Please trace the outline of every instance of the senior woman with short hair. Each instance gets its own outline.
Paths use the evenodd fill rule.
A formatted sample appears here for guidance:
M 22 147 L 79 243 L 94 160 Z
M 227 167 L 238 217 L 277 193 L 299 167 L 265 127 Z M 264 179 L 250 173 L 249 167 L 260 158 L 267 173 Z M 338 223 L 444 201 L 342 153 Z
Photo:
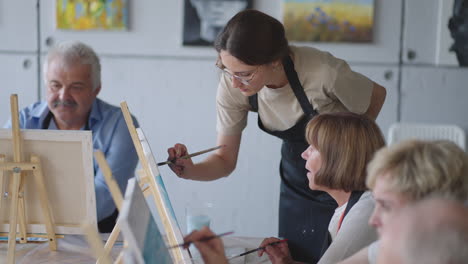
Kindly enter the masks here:
M 447 197 L 463 202 L 468 201 L 468 155 L 454 143 L 446 140 L 430 141 L 409 140 L 387 147 L 377 152 L 375 157 L 368 166 L 367 186 L 372 190 L 376 203 L 374 211 L 369 223 L 377 229 L 379 235 L 392 219 L 391 214 L 401 209 L 405 206 L 431 196 Z M 375 242 L 344 261 L 340 264 L 376 263 L 379 243 Z
M 302 153 L 302 158 L 306 160 L 307 177 L 309 182 L 309 189 L 325 191 L 337 202 L 338 206 L 328 226 L 329 238 L 322 247 L 322 255 L 318 263 L 335 263 L 350 256 L 377 239 L 377 235 L 374 229 L 367 224 L 374 208 L 374 201 L 366 186 L 366 167 L 376 151 L 385 145 L 384 136 L 374 121 L 362 115 L 347 112 L 345 113 L 330 113 L 318 115 L 309 122 L 306 129 L 306 139 L 310 146 Z M 260 246 L 266 246 L 266 250 L 258 253 L 261 255 L 266 252 L 272 263 L 294 263 L 286 243 L 282 243 L 271 246 L 267 245 L 278 240 L 278 238 L 266 238 Z M 309 221 L 314 221 L 314 215 L 307 215 Z

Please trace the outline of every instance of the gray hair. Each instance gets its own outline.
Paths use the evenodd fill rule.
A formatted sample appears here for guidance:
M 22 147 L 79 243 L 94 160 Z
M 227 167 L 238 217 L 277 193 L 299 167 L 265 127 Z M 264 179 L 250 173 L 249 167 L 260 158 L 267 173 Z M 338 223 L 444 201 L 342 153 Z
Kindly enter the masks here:
M 97 89 L 101 84 L 101 67 L 99 58 L 93 49 L 89 46 L 81 42 L 77 41 L 67 41 L 58 44 L 52 48 L 48 53 L 45 61 L 43 65 L 43 71 L 44 79 L 47 83 L 47 74 L 48 66 L 51 61 L 56 58 L 60 58 L 63 60 L 64 66 L 68 66 L 76 63 L 80 63 L 85 66 L 86 64 L 91 66 L 91 75 L 93 86 L 93 90 Z

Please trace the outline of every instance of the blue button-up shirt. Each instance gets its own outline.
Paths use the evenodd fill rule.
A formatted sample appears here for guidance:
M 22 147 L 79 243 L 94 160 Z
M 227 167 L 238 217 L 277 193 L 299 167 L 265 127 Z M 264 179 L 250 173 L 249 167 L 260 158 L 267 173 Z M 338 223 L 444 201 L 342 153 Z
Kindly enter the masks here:
M 118 184 L 122 193 L 125 191 L 128 179 L 132 178 L 138 161 L 138 157 L 122 113 L 120 108 L 111 105 L 97 98 L 93 103 L 90 115 L 88 121 L 88 126 L 92 132 L 93 148 L 101 150 L 104 154 L 107 161 L 112 171 L 113 176 Z M 96 161 L 94 160 L 95 183 L 97 216 L 99 221 L 109 216 L 114 212 L 116 208 L 103 175 Z M 44 120 L 49 113 L 49 109 L 46 102 L 38 102 L 29 106 L 21 111 L 19 120 L 21 129 L 42 129 Z M 58 129 L 52 117 L 48 129 Z M 9 120 L 4 127 L 11 128 L 11 120 Z M 137 120 L 133 118 L 136 127 L 138 127 Z

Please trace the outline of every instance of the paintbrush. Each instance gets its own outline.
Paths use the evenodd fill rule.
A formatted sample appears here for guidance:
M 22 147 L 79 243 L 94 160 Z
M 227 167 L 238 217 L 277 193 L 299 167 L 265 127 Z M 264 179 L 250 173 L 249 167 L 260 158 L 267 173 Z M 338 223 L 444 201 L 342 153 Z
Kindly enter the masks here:
M 199 240 L 195 240 L 198 242 L 203 242 L 208 241 L 212 239 L 217 238 L 228 235 L 235 233 L 232 231 L 229 232 L 223 233 L 217 235 L 205 237 Z M 186 248 L 187 247 L 195 241 L 187 241 L 187 242 L 180 244 L 168 247 L 168 249 L 172 249 L 182 247 Z
M 272 246 L 283 242 L 285 242 L 289 239 L 285 239 L 270 243 L 265 246 L 250 250 L 245 252 L 238 255 L 233 256 L 229 257 L 228 261 L 235 258 L 244 256 L 251 253 L 256 252 L 260 250 L 265 250 L 266 248 L 266 246 Z
M 220 148 L 225 146 L 226 145 L 222 145 L 215 147 L 204 150 L 187 155 L 178 158 L 181 159 L 186 159 L 203 154 Z M 162 162 L 157 163 L 157 166 L 161 166 L 163 165 L 176 163 L 175 162 L 176 159 L 172 159 L 174 160 L 170 160 Z

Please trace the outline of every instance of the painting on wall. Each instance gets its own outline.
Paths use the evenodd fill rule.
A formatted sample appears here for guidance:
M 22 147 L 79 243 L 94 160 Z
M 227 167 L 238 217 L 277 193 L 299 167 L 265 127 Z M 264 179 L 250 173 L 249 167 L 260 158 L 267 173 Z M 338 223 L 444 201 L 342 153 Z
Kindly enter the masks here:
M 229 20 L 231 18 L 240 11 L 252 7 L 252 0 L 185 0 L 184 11 L 183 45 L 192 46 L 211 46 L 219 32 L 222 30 Z
M 71 30 L 128 30 L 128 0 L 56 0 L 56 25 L 58 29 Z
M 437 33 L 438 35 L 436 64 L 451 65 L 458 65 L 464 67 L 468 67 L 468 0 L 447 0 L 439 3 L 439 20 Z
M 348 42 L 365 43 L 372 42 L 373 38 L 374 16 L 374 10 L 375 0 L 283 0 L 283 20 L 288 40 L 292 41 L 309 42 Z

